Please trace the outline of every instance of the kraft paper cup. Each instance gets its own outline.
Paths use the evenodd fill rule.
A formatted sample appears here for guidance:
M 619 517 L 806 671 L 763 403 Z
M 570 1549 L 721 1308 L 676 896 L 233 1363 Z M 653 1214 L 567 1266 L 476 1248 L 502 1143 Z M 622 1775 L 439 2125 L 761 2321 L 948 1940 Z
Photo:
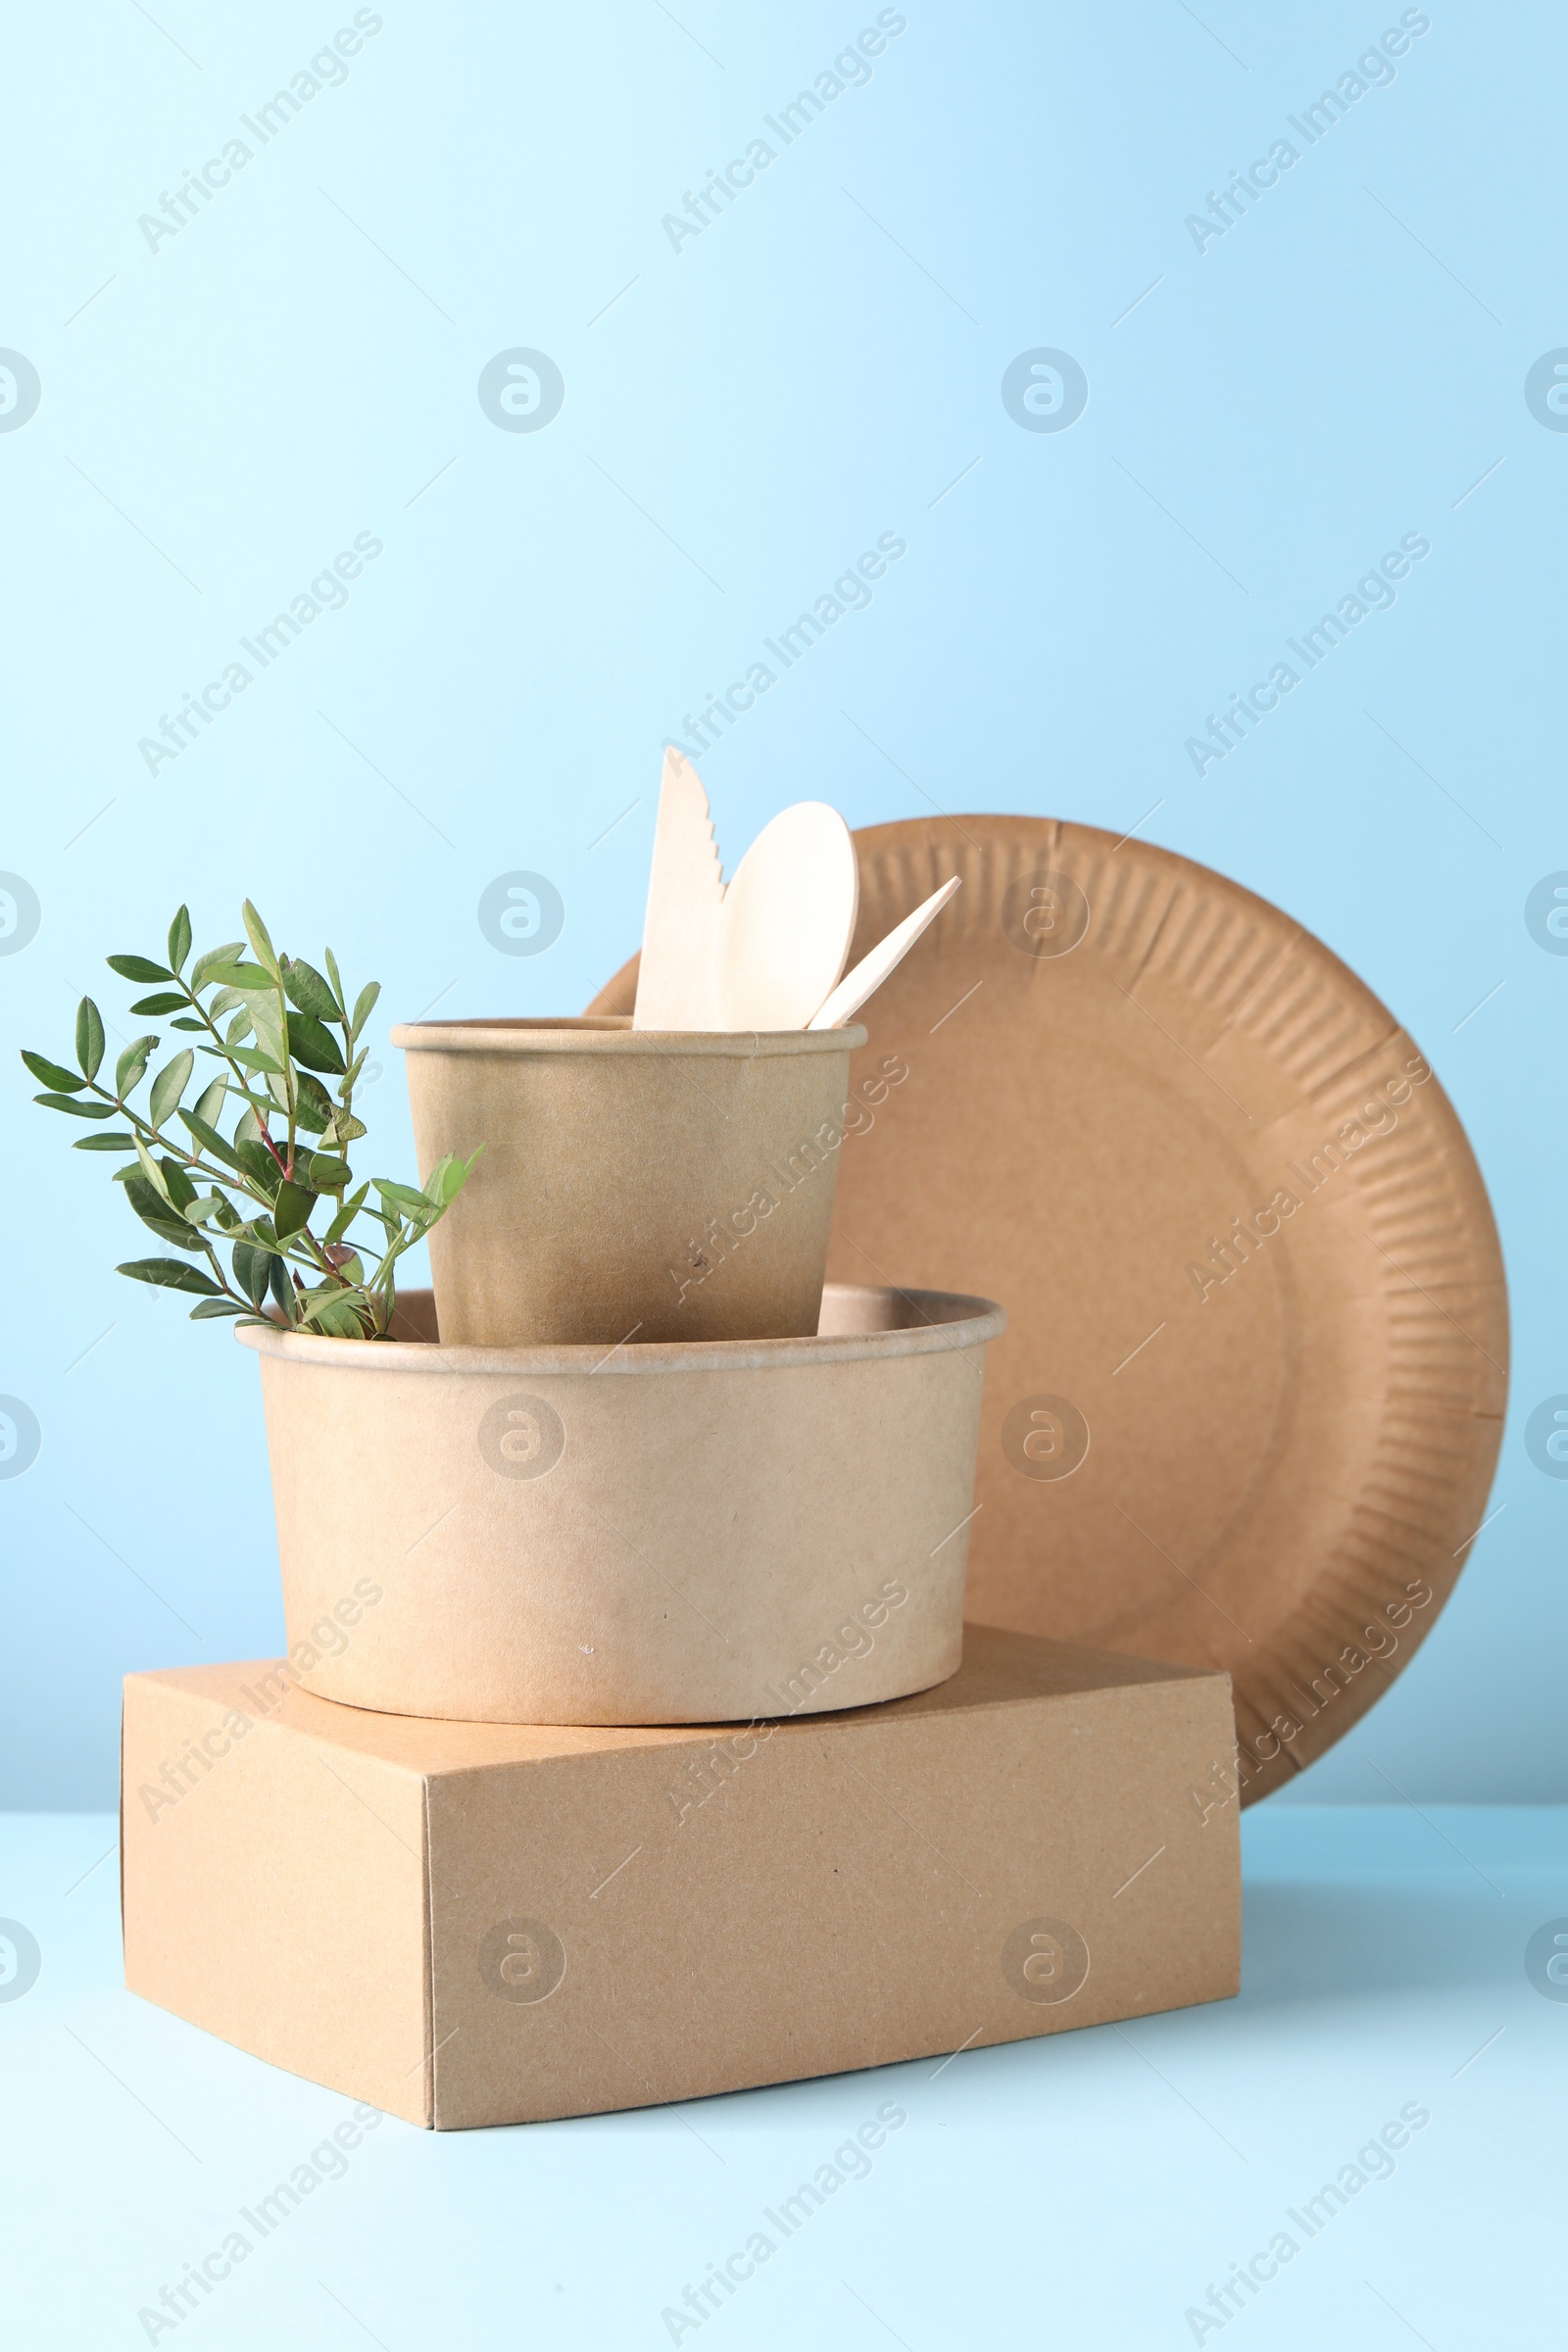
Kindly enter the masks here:
M 971 1297 L 829 1285 L 817 1337 L 756 1342 L 497 1350 L 438 1344 L 430 1293 L 407 1297 L 394 1342 L 347 1342 L 251 1326 L 235 1335 L 260 1355 L 292 1671 L 309 1691 L 352 1705 L 395 1714 L 516 1723 L 628 1726 L 747 1720 L 855 1708 L 931 1687 L 957 1670 L 985 1347 L 1004 1326 L 1001 1309 Z
M 432 1279 L 443 1334 L 459 1346 L 600 1345 L 800 1337 L 815 1334 L 848 1097 L 849 1054 L 865 1040 L 864 1028 L 739 1034 L 638 1032 L 622 1017 L 425 1023 L 394 1027 L 391 1041 L 404 1050 L 420 1170 L 447 1153 L 485 1150 L 465 1190 L 429 1238 Z

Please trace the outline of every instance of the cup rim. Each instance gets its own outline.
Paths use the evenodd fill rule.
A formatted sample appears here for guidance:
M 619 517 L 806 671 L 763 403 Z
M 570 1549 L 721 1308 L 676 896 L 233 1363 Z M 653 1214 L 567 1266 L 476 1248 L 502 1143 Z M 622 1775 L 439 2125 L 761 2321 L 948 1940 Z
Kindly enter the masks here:
M 509 1055 L 528 1054 L 613 1054 L 619 1055 L 690 1055 L 750 1059 L 817 1053 L 840 1053 L 857 1050 L 867 1042 L 868 1032 L 858 1023 L 828 1030 L 747 1031 L 727 1032 L 633 1030 L 630 1016 L 606 1014 L 570 1016 L 503 1016 L 395 1024 L 390 1031 L 391 1044 L 406 1052 L 437 1052 Z

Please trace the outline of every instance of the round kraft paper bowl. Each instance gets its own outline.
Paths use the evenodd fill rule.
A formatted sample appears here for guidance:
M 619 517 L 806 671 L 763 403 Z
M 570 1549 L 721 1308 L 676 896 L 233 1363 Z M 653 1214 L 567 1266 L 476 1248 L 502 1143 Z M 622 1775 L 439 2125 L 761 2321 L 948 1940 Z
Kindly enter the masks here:
M 1234 1677 L 1243 1800 L 1264 1793 L 1330 1747 L 1389 1686 L 1433 1625 L 1485 1516 L 1506 1399 L 1507 1311 L 1501 1257 L 1487 1194 L 1458 1118 L 1412 1038 L 1339 957 L 1283 911 L 1223 877 L 1158 848 L 1056 820 L 966 815 L 888 824 L 857 835 L 861 888 L 857 958 L 952 873 L 964 887 L 861 1015 L 869 1041 L 852 1064 L 852 1098 L 892 1058 L 907 1071 L 843 1150 L 828 1272 L 976 1289 L 1004 1302 L 1009 1329 L 993 1353 L 982 1418 L 968 1610 L 977 1621 L 1227 1671 Z M 1235 1788 L 1231 1758 L 1214 1758 L 1212 1795 Z M 610 983 L 599 1009 L 617 1007 L 635 965 Z
M 419 1168 L 426 1171 L 445 1155 L 482 1152 L 464 1189 L 429 1238 L 432 1282 L 443 1330 L 456 1345 L 493 1346 L 655 1343 L 806 1336 L 816 1333 L 851 1056 L 864 1030 L 735 1034 L 634 1031 L 626 1018 L 424 1022 L 394 1027 L 391 1041 L 404 1051 Z
M 802 1340 L 507 1350 L 439 1345 L 430 1294 L 406 1296 L 394 1343 L 352 1343 L 249 1326 L 235 1335 L 260 1355 L 291 1662 L 304 1687 L 321 1696 L 382 1712 L 498 1722 L 620 1725 L 746 1720 L 858 1707 L 934 1686 L 957 1669 L 985 1348 L 1004 1326 L 1001 1310 L 978 1298 L 830 1285 L 818 1336 Z

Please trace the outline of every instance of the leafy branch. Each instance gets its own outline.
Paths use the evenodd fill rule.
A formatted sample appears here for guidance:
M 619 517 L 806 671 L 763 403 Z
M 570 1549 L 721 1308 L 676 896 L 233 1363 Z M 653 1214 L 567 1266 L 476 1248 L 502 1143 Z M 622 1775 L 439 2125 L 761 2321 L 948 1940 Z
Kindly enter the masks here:
M 25 1049 L 21 1058 L 47 1090 L 33 1099 L 50 1109 L 90 1122 L 123 1124 L 79 1138 L 74 1149 L 116 1154 L 124 1163 L 114 1172 L 137 1216 L 160 1240 L 185 1254 L 128 1261 L 117 1270 L 143 1283 L 198 1296 L 190 1319 L 270 1320 L 331 1337 L 385 1339 L 391 1330 L 397 1260 L 429 1231 L 457 1196 L 478 1156 L 444 1156 L 419 1189 L 377 1177 L 357 1185 L 346 1152 L 367 1131 L 352 1102 L 368 1052 L 362 1039 L 381 991 L 372 981 L 350 1004 L 330 949 L 324 976 L 305 960 L 277 955 L 261 916 L 247 900 L 242 910 L 246 937 L 192 956 L 189 912 L 181 906 L 169 930 L 166 964 L 133 954 L 108 956 L 111 970 L 153 991 L 130 1005 L 137 1017 L 172 1016 L 171 1027 L 199 1041 L 181 1048 L 152 1076 L 142 1107 L 133 1102 L 161 1042 L 156 1033 L 136 1037 L 118 1058 L 112 1088 L 98 1081 L 106 1047 L 102 1017 L 90 997 L 77 1006 L 74 1069 Z M 222 1065 L 187 1106 L 198 1054 Z M 229 1104 L 243 1105 L 228 1139 L 221 1130 Z M 353 1232 L 361 1222 L 378 1230 L 368 1248 Z

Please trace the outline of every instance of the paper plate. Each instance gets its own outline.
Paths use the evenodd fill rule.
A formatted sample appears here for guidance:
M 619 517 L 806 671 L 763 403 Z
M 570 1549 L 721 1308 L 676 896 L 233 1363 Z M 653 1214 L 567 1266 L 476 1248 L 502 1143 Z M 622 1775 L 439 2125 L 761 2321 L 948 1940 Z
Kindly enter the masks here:
M 1232 1673 L 1244 1801 L 1266 1792 L 1340 1739 L 1399 1672 L 1436 1618 L 1485 1515 L 1506 1395 L 1507 1306 L 1500 1253 L 1485 1187 L 1456 1115 L 1410 1037 L 1335 955 L 1279 909 L 1208 869 L 1141 842 L 1055 820 L 964 815 L 899 822 L 858 833 L 861 895 L 856 959 L 954 872 L 964 887 L 861 1015 L 870 1038 L 851 1068 L 860 1124 L 842 1144 L 830 1278 L 984 1293 L 1009 1314 L 987 1370 L 967 1604 L 971 1619 Z M 590 1009 L 627 1009 L 635 959 Z M 1217 1756 L 1204 1802 L 1235 1788 L 1234 1759 Z

